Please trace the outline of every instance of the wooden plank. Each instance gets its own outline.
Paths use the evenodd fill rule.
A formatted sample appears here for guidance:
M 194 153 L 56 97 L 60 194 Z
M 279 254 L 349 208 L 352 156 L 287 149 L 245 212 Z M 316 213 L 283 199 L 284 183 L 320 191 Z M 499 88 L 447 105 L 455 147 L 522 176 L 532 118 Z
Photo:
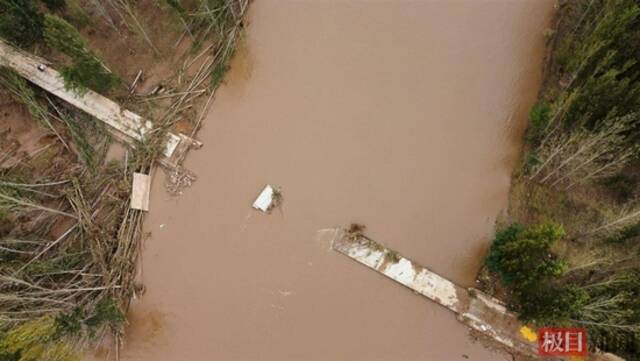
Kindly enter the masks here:
M 134 209 L 145 211 L 149 211 L 150 192 L 151 182 L 151 178 L 149 175 L 135 172 L 133 175 L 133 181 L 131 198 L 130 207 Z

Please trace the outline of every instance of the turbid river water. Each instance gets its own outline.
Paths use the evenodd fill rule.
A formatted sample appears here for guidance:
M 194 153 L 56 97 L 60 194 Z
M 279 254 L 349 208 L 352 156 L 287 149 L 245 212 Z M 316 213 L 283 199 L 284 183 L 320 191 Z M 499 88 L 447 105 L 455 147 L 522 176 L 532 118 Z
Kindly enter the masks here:
M 321 230 L 357 222 L 367 225 L 367 235 L 462 285 L 471 286 L 494 231 L 494 219 L 506 205 L 511 173 L 519 153 L 527 113 L 540 86 L 545 31 L 554 7 L 551 0 L 343 1 L 258 0 L 252 4 L 247 35 L 199 136 L 205 148 L 191 154 L 185 165 L 199 176 L 197 182 L 178 199 L 165 194 L 160 173 L 154 181 L 151 209 L 145 228 L 153 235 L 145 243 L 141 276 L 148 292 L 135 302 L 122 360 L 504 360 L 506 356 L 489 351 L 469 337 L 465 328 L 445 309 L 329 249 L 329 233 Z M 284 198 L 282 208 L 267 216 L 251 209 L 251 203 L 266 183 L 281 187 Z

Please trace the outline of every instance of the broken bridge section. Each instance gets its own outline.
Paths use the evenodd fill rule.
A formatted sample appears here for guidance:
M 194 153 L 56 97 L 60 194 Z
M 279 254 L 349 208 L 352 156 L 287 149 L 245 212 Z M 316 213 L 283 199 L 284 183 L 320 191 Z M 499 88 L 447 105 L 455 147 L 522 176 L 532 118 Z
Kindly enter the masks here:
M 44 65 L 49 62 L 14 47 L 0 39 L 0 65 L 10 68 L 29 81 L 108 125 L 111 132 L 117 139 L 133 146 L 136 141 L 143 142 L 153 129 L 153 124 L 139 115 L 125 109 L 111 100 L 91 90 L 87 90 L 84 94 L 79 94 L 74 91 L 65 89 L 64 82 L 60 74 L 56 70 Z M 175 167 L 181 163 L 189 149 L 193 147 L 198 148 L 203 144 L 183 134 L 175 134 L 168 132 L 160 161 L 164 166 Z
M 456 314 L 458 320 L 472 329 L 508 348 L 527 355 L 537 356 L 537 342 L 527 340 L 520 332 L 523 326 L 518 320 L 516 315 L 508 311 L 502 303 L 494 298 L 476 289 L 466 289 L 457 285 L 426 268 L 419 265 L 376 242 L 361 235 L 342 233 L 333 242 L 333 249 L 403 285 L 417 293 L 445 307 Z

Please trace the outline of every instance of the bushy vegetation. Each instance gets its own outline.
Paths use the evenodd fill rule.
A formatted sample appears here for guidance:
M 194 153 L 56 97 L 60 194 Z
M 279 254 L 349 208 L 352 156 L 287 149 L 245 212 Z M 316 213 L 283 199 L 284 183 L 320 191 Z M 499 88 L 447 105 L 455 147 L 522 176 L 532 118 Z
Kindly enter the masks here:
M 0 0 L 0 36 L 22 46 L 29 46 L 42 39 L 43 23 L 43 18 L 32 0 Z
M 511 292 L 511 307 L 518 312 L 522 320 L 542 325 L 552 323 L 565 323 L 573 317 L 580 309 L 587 297 L 581 290 L 574 287 L 564 287 L 552 282 L 566 272 L 566 264 L 551 253 L 551 248 L 565 233 L 561 226 L 548 222 L 530 228 L 526 228 L 518 224 L 512 225 L 505 229 L 498 232 L 487 257 L 486 262 L 488 269 L 499 274 L 503 282 Z
M 34 0 L 0 0 L 0 37 L 8 40 L 22 47 L 28 47 L 42 40 L 43 34 L 44 20 L 43 16 L 38 9 L 38 2 Z M 40 0 L 45 4 L 47 8 L 53 11 L 64 9 L 66 5 L 66 0 Z
M 98 58 L 89 48 L 85 40 L 79 32 L 70 24 L 63 19 L 55 15 L 47 14 L 44 21 L 45 26 L 44 31 L 44 38 L 49 46 L 69 56 L 72 60 L 72 64 L 63 68 L 61 73 L 65 81 L 65 87 L 81 93 L 88 88 L 103 93 L 107 92 L 118 83 L 118 78 L 105 68 Z
M 66 6 L 66 0 L 41 0 L 47 7 L 49 9 L 53 11 L 63 10 Z
M 119 83 L 118 79 L 111 72 L 107 71 L 104 67 L 96 58 L 85 56 L 75 60 L 72 65 L 64 67 L 60 72 L 65 82 L 65 88 L 72 89 L 81 94 L 87 89 L 91 89 L 100 93 L 106 93 Z
M 70 24 L 63 19 L 55 15 L 47 14 L 44 21 L 45 26 L 44 37 L 46 42 L 50 47 L 63 53 L 74 59 L 92 55 L 89 49 L 86 41 L 73 25 Z
M 23 361 L 39 361 L 43 360 L 54 361 L 79 361 L 80 359 L 76 353 L 63 339 L 56 324 L 55 320 L 50 317 L 45 316 L 22 324 L 9 331 L 0 341 L 0 357 L 10 360 Z
M 185 9 L 182 5 L 179 0 L 165 0 L 167 4 L 177 12 L 183 19 L 183 20 L 188 19 L 188 15 Z
M 561 226 L 550 223 L 546 223 L 528 229 L 518 224 L 509 227 L 497 233 L 496 237 L 490 249 L 486 262 L 490 271 L 499 273 L 504 283 L 519 291 L 537 287 L 543 282 L 554 276 L 562 274 L 566 268 L 565 264 L 554 257 L 550 250 L 551 246 L 565 234 Z
M 105 325 L 112 327 L 121 328 L 124 321 L 124 315 L 112 298 L 105 298 L 98 303 L 89 315 L 85 309 L 78 307 L 68 312 L 58 314 L 55 318 L 50 316 L 43 316 L 21 324 L 13 328 L 4 334 L 0 334 L 0 360 L 31 361 L 80 361 L 80 355 L 79 350 L 75 349 L 69 341 L 83 333 L 93 337 L 98 329 Z

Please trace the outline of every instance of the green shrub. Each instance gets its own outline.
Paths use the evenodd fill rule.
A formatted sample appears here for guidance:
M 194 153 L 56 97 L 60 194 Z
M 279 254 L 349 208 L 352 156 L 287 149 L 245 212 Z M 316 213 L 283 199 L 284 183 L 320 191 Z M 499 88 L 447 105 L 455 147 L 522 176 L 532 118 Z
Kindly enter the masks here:
M 636 240 L 637 237 L 640 236 L 640 222 L 638 222 L 625 227 L 609 236 L 604 239 L 604 242 L 608 243 L 621 244 L 631 243 Z
M 66 0 L 41 0 L 47 7 L 50 10 L 55 11 L 64 9 L 66 6 Z
M 69 56 L 74 59 L 92 55 L 85 40 L 75 27 L 63 19 L 55 15 L 47 14 L 44 20 L 44 38 L 48 46 L 61 52 Z
M 569 37 L 565 37 L 560 40 L 558 45 L 554 50 L 554 59 L 557 64 L 566 71 L 572 71 L 572 69 L 566 69 L 570 64 L 573 55 L 572 42 L 573 38 Z
M 527 168 L 531 169 L 543 163 L 536 152 L 534 151 L 530 151 L 526 156 L 526 164 Z
M 566 268 L 564 262 L 556 259 L 551 253 L 550 249 L 555 242 L 565 235 L 563 227 L 551 222 L 547 222 L 530 228 L 515 224 L 498 232 L 486 259 L 486 265 L 490 271 L 499 274 L 502 281 L 511 291 L 510 308 L 518 313 L 521 320 L 525 322 L 532 322 L 539 325 L 562 323 L 578 315 L 589 298 L 587 293 L 576 287 L 567 287 L 559 285 L 554 281 L 561 276 Z
M 564 235 L 564 229 L 559 225 L 548 222 L 528 229 L 518 224 L 512 225 L 496 234 L 496 237 L 491 246 L 486 262 L 488 269 L 492 272 L 498 273 L 505 284 L 512 287 L 518 292 L 523 292 L 534 288 L 553 277 L 562 274 L 566 265 L 561 261 L 555 259 L 550 252 L 551 246 Z
M 214 69 L 212 71 L 211 78 L 211 82 L 215 88 L 216 87 L 219 86 L 222 82 L 227 72 L 230 68 L 226 61 L 223 61 L 215 65 Z
M 635 177 L 623 173 L 619 173 L 610 177 L 603 179 L 601 183 L 605 186 L 610 193 L 615 197 L 618 202 L 623 203 L 633 198 L 635 192 L 637 192 L 638 186 L 640 180 Z
M 530 122 L 533 132 L 539 133 L 543 131 L 547 126 L 549 122 L 551 114 L 551 106 L 547 103 L 543 101 L 539 101 L 539 102 L 535 104 L 530 112 L 529 117 Z
M 43 34 L 43 18 L 31 0 L 0 0 L 0 36 L 22 46 L 29 46 L 40 40 Z
M 5 355 L 8 360 L 29 361 L 79 361 L 78 355 L 63 340 L 56 340 L 55 336 L 57 330 L 55 320 L 50 317 L 42 317 L 24 323 L 10 330 L 0 341 L 0 356 Z
M 57 331 L 61 334 L 75 334 L 79 333 L 82 329 L 83 321 L 85 315 L 81 308 L 77 307 L 70 312 L 64 313 L 58 315 L 55 320 L 57 327 Z
M 57 16 L 48 14 L 45 18 L 45 29 L 44 36 L 48 45 L 53 48 L 64 53 L 73 59 L 73 63 L 65 67 L 60 71 L 65 83 L 65 88 L 74 90 L 81 94 L 85 92 L 87 88 L 103 93 L 108 91 L 118 83 L 117 77 L 108 71 L 88 47 L 87 43 L 80 33 L 70 24 L 63 19 Z
M 95 308 L 93 315 L 86 320 L 87 326 L 91 327 L 95 327 L 100 326 L 106 323 L 114 327 L 118 327 L 125 321 L 125 316 L 116 303 L 112 298 L 105 298 L 98 303 Z
M 117 77 L 106 70 L 100 62 L 96 58 L 89 56 L 84 56 L 76 59 L 72 65 L 65 67 L 61 70 L 61 74 L 64 80 L 65 88 L 72 89 L 81 94 L 85 93 L 87 88 L 102 93 L 106 93 L 120 82 Z
M 106 298 L 99 301 L 91 311 L 84 310 L 78 307 L 69 312 L 63 313 L 58 315 L 55 320 L 57 328 L 57 335 L 61 336 L 74 335 L 78 335 L 83 332 L 93 336 L 100 327 L 107 326 L 113 329 L 118 329 L 122 327 L 125 320 L 125 316 L 116 303 L 112 298 Z
M 184 8 L 179 0 L 165 0 L 167 4 L 177 12 L 181 17 L 185 19 L 187 18 L 187 14 Z
M 20 354 L 18 353 L 12 353 L 4 352 L 0 351 L 0 361 L 20 361 Z
M 516 293 L 511 301 L 511 308 L 517 312 L 520 320 L 542 326 L 558 326 L 562 323 L 575 318 L 579 315 L 589 298 L 588 294 L 583 290 L 574 286 L 564 286 L 545 285 L 525 292 Z

